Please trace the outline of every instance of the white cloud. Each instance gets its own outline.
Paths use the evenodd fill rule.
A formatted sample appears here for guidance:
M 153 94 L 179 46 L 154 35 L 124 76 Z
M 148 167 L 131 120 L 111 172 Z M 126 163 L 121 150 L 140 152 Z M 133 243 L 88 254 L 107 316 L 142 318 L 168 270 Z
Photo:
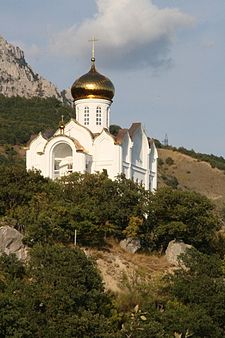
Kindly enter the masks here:
M 125 68 L 149 65 L 156 67 L 167 62 L 169 49 L 174 40 L 178 28 L 187 27 L 193 25 L 194 21 L 193 17 L 186 14 L 177 9 L 170 9 L 168 8 L 160 9 L 154 5 L 151 0 L 96 0 L 97 8 L 97 12 L 93 18 L 87 19 L 79 25 L 75 25 L 59 33 L 53 37 L 50 46 L 51 52 L 66 55 L 70 57 L 85 58 L 90 57 L 91 45 L 87 42 L 94 34 L 99 40 L 96 55 L 98 60 L 107 67 L 121 67 Z
M 203 48 L 209 49 L 214 48 L 216 44 L 215 41 L 209 40 L 204 40 L 201 45 Z

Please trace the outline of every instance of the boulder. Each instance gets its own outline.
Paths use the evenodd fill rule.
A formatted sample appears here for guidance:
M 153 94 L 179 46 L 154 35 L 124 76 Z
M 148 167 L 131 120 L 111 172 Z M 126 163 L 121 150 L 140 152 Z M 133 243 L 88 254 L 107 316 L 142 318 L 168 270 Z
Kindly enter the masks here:
M 19 260 L 25 261 L 27 257 L 27 253 L 28 251 L 26 246 L 22 243 L 23 235 L 15 229 L 7 225 L 5 226 L 0 227 L 0 252 L 8 255 L 11 254 L 15 254 Z
M 165 253 L 166 255 L 166 257 L 169 263 L 174 265 L 177 266 L 179 265 L 179 256 L 184 253 L 187 251 L 185 250 L 192 248 L 192 246 L 183 242 L 184 241 L 178 240 L 173 240 L 169 242 L 169 243 Z
M 122 248 L 126 251 L 130 253 L 134 253 L 133 254 L 137 252 L 141 247 L 140 241 L 139 239 L 127 238 L 125 239 L 121 241 L 120 240 L 120 244 L 121 248 Z

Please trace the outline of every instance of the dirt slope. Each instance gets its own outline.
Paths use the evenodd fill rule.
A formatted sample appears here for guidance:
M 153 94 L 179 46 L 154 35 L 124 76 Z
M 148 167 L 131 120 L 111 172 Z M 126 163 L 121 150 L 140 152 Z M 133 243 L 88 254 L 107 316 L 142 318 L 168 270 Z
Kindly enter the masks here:
M 125 291 L 127 287 L 127 283 L 130 284 L 135 283 L 136 279 L 139 278 L 146 281 L 153 278 L 155 276 L 162 274 L 171 269 L 171 265 L 169 264 L 164 256 L 159 257 L 154 255 L 140 254 L 139 253 L 133 254 L 126 252 L 114 241 L 110 241 L 107 250 L 103 250 L 91 249 L 89 248 L 84 250 L 87 255 L 92 257 L 96 262 L 99 270 L 102 276 L 106 289 L 116 293 L 120 293 L 121 291 Z
M 200 193 L 206 196 L 212 200 L 218 205 L 222 206 L 225 202 L 225 172 L 216 168 L 212 168 L 210 164 L 193 158 L 187 155 L 172 150 L 166 149 L 159 149 L 159 156 L 160 160 L 159 171 L 159 186 L 165 185 L 165 176 L 176 177 L 178 182 L 178 187 L 182 189 L 195 191 Z M 169 158 L 173 159 L 173 164 L 167 164 Z

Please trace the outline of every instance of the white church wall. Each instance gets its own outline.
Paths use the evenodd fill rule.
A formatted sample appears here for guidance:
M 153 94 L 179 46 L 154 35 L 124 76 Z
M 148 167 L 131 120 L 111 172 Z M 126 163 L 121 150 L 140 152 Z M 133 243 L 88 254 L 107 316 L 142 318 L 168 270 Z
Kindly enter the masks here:
M 107 172 L 110 178 L 113 178 L 122 172 L 122 154 L 121 147 L 114 144 L 114 140 L 112 136 L 110 136 L 107 132 L 103 130 L 103 132 L 94 140 L 93 151 L 93 159 L 92 172 L 100 172 L 104 169 L 108 171 Z
M 133 144 L 131 140 L 128 131 L 124 137 L 122 145 L 122 155 L 123 161 L 129 163 L 131 160 L 131 149 Z
M 121 146 L 122 150 L 122 162 L 123 160 L 122 168 L 123 166 L 122 171 L 125 175 L 126 178 L 131 179 L 131 164 L 132 152 L 133 142 L 132 142 L 128 132 L 128 130 L 123 139 L 123 141 Z
M 85 154 L 85 171 L 88 173 L 92 173 L 93 157 L 91 155 L 87 154 Z
M 80 151 L 76 152 L 75 151 L 73 158 L 73 172 L 77 172 L 84 173 L 86 172 L 86 157 L 85 153 L 79 152 Z
M 145 180 L 147 171 L 146 170 L 141 168 L 134 165 L 132 165 L 131 170 L 131 175 L 132 175 L 131 177 L 133 181 L 139 184 L 143 184 L 145 187 Z
M 148 141 L 146 134 L 142 128 L 140 126 L 133 137 L 132 157 L 132 164 L 133 164 L 141 168 L 149 169 L 149 158 L 148 156 L 150 151 Z
M 131 178 L 130 175 L 130 163 L 123 161 L 122 168 L 122 172 L 125 176 L 127 178 Z
M 43 137 L 41 133 L 39 133 L 39 135 L 33 140 L 31 142 L 28 149 L 27 148 L 26 169 L 29 170 L 33 170 L 35 169 L 40 171 L 43 166 L 44 159 L 42 155 L 43 155 L 44 148 L 47 142 L 48 141 L 44 138 Z
M 143 156 L 142 137 L 142 133 L 140 129 L 138 129 L 135 134 L 135 135 L 133 139 L 132 156 L 132 164 L 136 166 L 141 166 L 142 168 L 143 162 Z
M 150 156 L 149 165 L 150 163 L 150 175 L 151 191 L 156 191 L 157 189 L 157 166 L 158 152 L 156 147 L 154 143 L 154 141 L 151 145 Z
M 102 129 L 105 128 L 109 128 L 110 121 L 109 120 L 109 110 L 111 105 L 111 101 L 103 99 L 92 99 L 88 98 L 90 99 L 84 99 L 78 100 L 75 102 L 76 110 L 76 118 L 78 122 L 86 127 L 92 131 L 90 132 L 97 133 L 101 133 Z

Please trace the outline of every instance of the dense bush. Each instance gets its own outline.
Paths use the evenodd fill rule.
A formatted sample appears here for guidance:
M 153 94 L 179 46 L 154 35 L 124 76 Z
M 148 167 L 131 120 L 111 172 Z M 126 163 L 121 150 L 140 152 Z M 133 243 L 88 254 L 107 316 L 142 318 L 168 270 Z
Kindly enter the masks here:
M 175 238 L 183 240 L 201 250 L 222 250 L 223 237 L 218 238 L 217 232 L 220 227 L 220 222 L 214 214 L 213 205 L 207 198 L 195 193 L 176 190 L 169 188 L 159 189 L 154 195 L 140 186 L 120 175 L 114 182 L 104 173 L 94 175 L 75 173 L 58 181 L 52 181 L 43 177 L 37 172 L 27 172 L 20 166 L 0 166 L 0 214 L 14 219 L 18 228 L 24 229 L 26 243 L 32 245 L 39 242 L 44 243 L 52 243 L 57 242 L 72 243 L 74 239 L 74 232 L 77 231 L 77 238 L 78 244 L 87 245 L 103 245 L 106 237 L 112 236 L 120 239 L 127 235 L 134 237 L 140 237 L 144 246 L 150 250 L 164 250 L 170 240 Z
M 149 206 L 148 217 L 145 223 L 146 228 L 144 232 L 143 241 L 147 239 L 148 247 L 151 242 L 151 246 L 157 250 L 166 248 L 170 240 L 177 239 L 181 239 L 188 243 L 193 245 L 197 248 L 207 252 L 209 251 L 210 245 L 215 238 L 216 231 L 219 230 L 221 225 L 219 220 L 214 213 L 212 203 L 205 197 L 199 194 L 192 192 L 186 192 L 179 190 L 174 190 L 170 188 L 162 188 L 164 189 L 159 189 L 153 197 Z
M 92 262 L 79 249 L 71 249 L 58 245 L 48 246 L 39 245 L 30 250 L 31 257 L 25 267 L 13 257 L 4 256 L 0 258 L 1 275 L 0 286 L 0 334 L 2 338 L 21 337 L 66 337 L 70 338 L 73 337 L 117 337 L 117 327 L 115 327 L 113 317 L 113 306 L 110 298 L 104 292 L 103 285 L 100 276 Z

